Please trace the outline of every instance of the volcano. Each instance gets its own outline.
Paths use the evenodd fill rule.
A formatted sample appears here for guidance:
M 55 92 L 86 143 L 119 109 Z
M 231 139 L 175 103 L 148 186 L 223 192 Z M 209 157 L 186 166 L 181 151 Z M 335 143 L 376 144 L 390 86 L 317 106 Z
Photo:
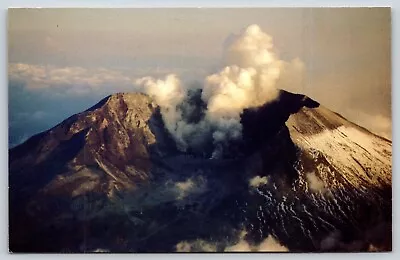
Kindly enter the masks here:
M 136 93 L 120 93 L 109 96 L 84 112 L 72 116 L 53 128 L 32 137 L 22 144 L 9 150 L 9 247 L 11 252 L 131 252 L 276 251 L 303 252 L 348 251 L 390 251 L 392 247 L 392 195 L 391 174 L 392 142 L 372 133 L 324 107 L 307 96 L 280 91 L 279 98 L 260 107 L 246 109 L 241 113 L 242 141 L 228 146 L 229 156 L 211 159 L 208 153 L 183 152 L 178 149 L 172 136 L 165 128 L 159 105 L 147 95 Z

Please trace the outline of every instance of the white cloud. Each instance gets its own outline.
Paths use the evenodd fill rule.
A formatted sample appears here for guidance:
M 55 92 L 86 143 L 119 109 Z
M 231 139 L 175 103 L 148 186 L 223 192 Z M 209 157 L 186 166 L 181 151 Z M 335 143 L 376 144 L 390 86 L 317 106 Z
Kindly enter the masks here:
M 289 252 L 288 248 L 284 246 L 272 236 L 270 235 L 259 244 L 257 245 L 251 245 L 245 240 L 245 236 L 247 233 L 246 231 L 242 231 L 239 236 L 239 241 L 233 245 L 226 247 L 224 251 L 227 252 L 281 252 Z
M 98 88 L 102 86 L 129 85 L 133 85 L 134 78 L 132 75 L 128 75 L 121 71 L 113 70 L 102 68 L 96 68 L 92 69 L 79 67 L 58 67 L 50 65 L 42 65 L 18 63 L 10 63 L 8 66 L 8 75 L 10 80 L 17 80 L 25 82 L 28 89 L 41 89 L 54 87 L 67 86 L 74 87 L 78 90 L 83 87 Z
M 217 250 L 217 248 L 215 244 L 205 241 L 206 240 L 197 239 L 197 240 L 189 242 L 187 241 L 183 241 L 179 242 L 176 246 L 176 252 L 216 252 Z
M 178 194 L 177 197 L 178 200 L 181 200 L 192 194 L 197 194 L 202 193 L 206 190 L 207 186 L 206 181 L 202 176 L 198 176 L 196 177 L 191 177 L 184 181 L 180 182 L 176 182 L 174 186 Z
M 316 172 L 308 172 L 306 174 L 306 178 L 307 184 L 308 184 L 310 189 L 315 192 L 320 192 L 318 191 L 325 192 L 326 190 L 324 182 L 314 173 Z
M 268 178 L 266 176 L 262 177 L 258 176 L 256 176 L 250 179 L 249 180 L 249 186 L 255 188 L 260 187 L 258 186 L 264 185 L 268 183 Z
M 287 252 L 289 251 L 287 247 L 284 246 L 278 241 L 273 237 L 270 235 L 258 245 L 257 251 L 262 252 Z
M 212 241 L 212 242 L 200 239 L 189 241 L 182 241 L 177 244 L 175 248 L 177 252 L 216 252 L 219 244 L 221 247 L 222 251 L 227 252 L 289 252 L 288 248 L 283 245 L 272 236 L 270 235 L 260 243 L 257 245 L 252 245 L 248 243 L 245 238 L 247 231 L 243 229 L 238 235 L 237 239 L 233 244 L 227 245 L 221 241 Z
M 236 243 L 225 248 L 224 251 L 227 252 L 248 252 L 253 251 L 252 247 L 249 244 L 244 238 L 246 236 L 247 232 L 244 230 L 242 230 L 239 235 L 239 241 Z

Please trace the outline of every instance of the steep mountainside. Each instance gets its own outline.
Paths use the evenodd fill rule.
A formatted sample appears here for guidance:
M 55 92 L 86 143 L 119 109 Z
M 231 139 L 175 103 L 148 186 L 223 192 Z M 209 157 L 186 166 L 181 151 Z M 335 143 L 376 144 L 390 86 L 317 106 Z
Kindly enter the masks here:
M 180 152 L 164 126 L 158 106 L 149 97 L 142 94 L 116 94 L 106 98 L 88 110 L 73 116 L 51 129 L 31 138 L 23 144 L 10 150 L 9 162 L 10 204 L 10 250 L 14 252 L 86 252 L 101 251 L 124 252 L 225 251 L 348 251 L 391 250 L 391 142 L 373 134 L 325 108 L 306 96 L 281 91 L 279 99 L 262 107 L 245 110 L 242 115 L 243 141 L 231 149 L 239 154 L 228 158 L 214 159 L 196 154 Z

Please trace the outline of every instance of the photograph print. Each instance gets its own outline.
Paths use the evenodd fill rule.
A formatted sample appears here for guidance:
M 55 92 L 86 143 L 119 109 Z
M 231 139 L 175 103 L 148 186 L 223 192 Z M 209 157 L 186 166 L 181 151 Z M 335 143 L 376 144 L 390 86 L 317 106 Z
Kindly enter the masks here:
M 9 253 L 176 253 L 185 252 L 246 253 L 275 252 L 296 253 L 319 252 L 392 252 L 392 148 L 391 87 L 391 8 L 359 8 L 76 8 L 14 8 L 8 10 L 8 57 L 9 159 L 8 188 Z

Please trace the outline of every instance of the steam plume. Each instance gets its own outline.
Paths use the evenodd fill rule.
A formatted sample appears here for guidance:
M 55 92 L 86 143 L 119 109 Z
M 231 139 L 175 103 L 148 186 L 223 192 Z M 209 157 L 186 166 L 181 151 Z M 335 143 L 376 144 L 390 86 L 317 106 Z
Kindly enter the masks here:
M 143 86 L 146 93 L 154 97 L 160 106 L 164 122 L 167 128 L 174 137 L 180 149 L 184 150 L 193 143 L 197 144 L 201 143 L 198 139 L 211 139 L 215 148 L 213 156 L 218 158 L 227 142 L 234 140 L 240 140 L 242 136 L 242 126 L 240 122 L 240 115 L 243 109 L 259 106 L 274 100 L 278 97 L 278 87 L 287 83 L 294 84 L 293 80 L 285 80 L 282 75 L 291 77 L 303 68 L 301 61 L 296 59 L 289 63 L 279 59 L 273 48 L 272 37 L 262 31 L 258 25 L 251 25 L 237 35 L 233 35 L 223 54 L 225 67 L 218 72 L 205 78 L 200 99 L 206 104 L 204 116 L 199 122 L 189 123 L 182 113 L 182 107 L 178 105 L 187 103 L 188 89 L 184 88 L 178 78 L 174 75 L 169 75 L 163 80 L 158 80 L 148 77 L 137 80 L 136 83 Z M 297 80 L 302 77 L 292 77 Z
M 183 121 L 182 115 L 182 111 L 178 109 L 178 105 L 185 102 L 186 92 L 177 76 L 173 74 L 170 74 L 166 76 L 164 80 L 159 79 L 157 80 L 151 77 L 146 77 L 136 80 L 136 84 L 143 86 L 145 93 L 154 98 L 161 109 L 161 113 L 165 126 L 169 132 L 173 135 L 178 146 L 181 150 L 185 150 L 187 145 L 184 137 L 186 129 L 188 128 Z

